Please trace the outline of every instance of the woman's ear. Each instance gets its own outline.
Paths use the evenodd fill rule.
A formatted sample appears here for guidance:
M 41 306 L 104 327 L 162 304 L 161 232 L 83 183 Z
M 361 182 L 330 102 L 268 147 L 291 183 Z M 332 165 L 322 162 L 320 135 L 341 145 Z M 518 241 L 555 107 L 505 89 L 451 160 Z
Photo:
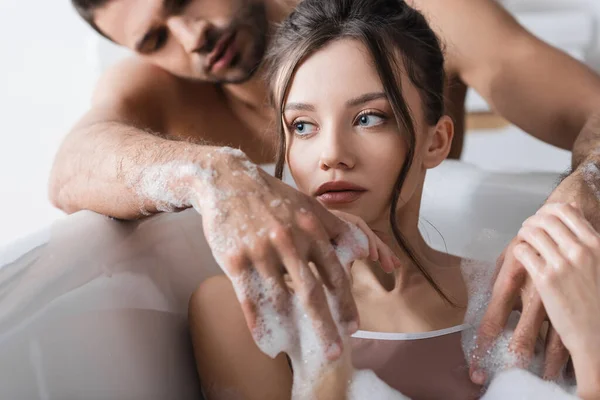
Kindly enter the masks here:
M 429 131 L 428 140 L 423 158 L 423 166 L 428 169 L 436 167 L 443 161 L 446 159 L 450 151 L 454 134 L 454 125 L 452 119 L 448 116 L 443 116 L 434 127 L 431 127 Z

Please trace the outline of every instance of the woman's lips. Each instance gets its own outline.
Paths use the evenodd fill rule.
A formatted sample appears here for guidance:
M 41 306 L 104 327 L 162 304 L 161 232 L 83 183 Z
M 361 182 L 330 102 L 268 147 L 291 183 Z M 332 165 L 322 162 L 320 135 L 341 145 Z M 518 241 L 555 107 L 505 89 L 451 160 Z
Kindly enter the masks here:
M 320 200 L 320 201 L 328 205 L 334 205 L 347 204 L 355 201 L 362 196 L 365 192 L 363 189 L 362 191 L 356 190 L 345 190 L 343 191 L 334 191 L 326 192 L 316 197 Z
M 351 203 L 361 197 L 366 191 L 366 189 L 358 185 L 344 181 L 331 181 L 323 184 L 318 188 L 315 194 L 318 199 L 324 203 L 330 205 Z

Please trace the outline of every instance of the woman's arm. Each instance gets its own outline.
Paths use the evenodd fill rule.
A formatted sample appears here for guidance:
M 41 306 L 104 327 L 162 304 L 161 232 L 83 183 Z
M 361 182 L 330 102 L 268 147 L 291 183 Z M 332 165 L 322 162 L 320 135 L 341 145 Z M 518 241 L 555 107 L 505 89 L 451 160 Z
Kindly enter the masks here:
M 193 345 L 198 371 L 203 389 L 208 400 L 283 400 L 292 398 L 293 375 L 286 356 L 282 354 L 273 359 L 262 353 L 255 343 L 246 323 L 242 310 L 230 281 L 224 276 L 218 276 L 209 279 L 200 286 L 190 300 L 189 317 Z M 321 371 L 301 375 L 318 376 L 318 381 L 297 382 L 294 400 L 345 400 L 347 396 L 348 384 L 352 376 L 351 358 L 347 351 L 339 359 L 323 366 Z M 302 360 L 296 360 L 297 367 L 304 367 Z M 315 349 L 302 349 L 307 352 Z
M 189 315 L 193 346 L 199 375 L 208 400 L 282 400 L 291 398 L 292 374 L 284 353 L 272 359 L 260 351 L 254 342 L 247 326 L 243 313 L 232 286 L 226 276 L 217 276 L 206 281 L 199 287 L 190 300 Z
M 515 247 L 514 254 L 527 270 L 533 281 L 541 297 L 552 324 L 572 356 L 578 385 L 578 395 L 586 400 L 600 399 L 600 319 L 600 235 L 584 217 L 581 211 L 573 205 L 559 204 L 551 204 L 544 207 L 534 216 L 527 220 L 519 233 L 519 239 L 524 241 Z

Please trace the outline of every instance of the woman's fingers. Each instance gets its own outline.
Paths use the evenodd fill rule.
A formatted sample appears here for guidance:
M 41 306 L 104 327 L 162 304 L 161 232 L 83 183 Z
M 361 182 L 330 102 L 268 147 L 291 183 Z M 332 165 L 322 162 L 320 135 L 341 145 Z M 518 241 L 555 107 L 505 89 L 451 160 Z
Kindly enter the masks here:
M 579 268 L 592 266 L 593 268 L 597 263 L 596 259 L 600 258 L 600 236 L 593 228 L 578 209 L 571 205 L 561 204 L 551 204 L 546 206 L 535 216 L 526 221 L 524 225 L 533 229 L 539 228 L 544 230 L 547 235 L 558 245 L 558 249 L 564 261 L 560 261 L 560 263 L 568 262 L 571 266 Z M 547 259 L 550 264 L 557 265 L 551 259 Z
M 579 244 L 579 240 L 569 227 L 557 216 L 551 213 L 539 213 L 526 220 L 523 226 L 543 229 L 548 235 L 559 247 L 563 254 L 570 249 Z
M 389 247 L 368 225 L 362 218 L 353 215 L 338 211 L 332 211 L 335 215 L 344 220 L 357 226 L 360 230 L 364 232 L 369 241 L 369 259 L 373 261 L 379 261 L 383 270 L 389 273 L 400 266 L 400 260 Z
M 557 245 L 543 228 L 535 226 L 523 226 L 519 232 L 518 237 L 529 244 L 538 253 L 539 253 L 546 262 L 556 268 L 564 268 L 565 260 Z
M 369 258 L 373 261 L 379 261 L 379 254 L 376 239 L 378 238 L 374 233 L 368 226 L 361 218 L 351 214 L 339 211 L 330 211 L 339 218 L 346 222 L 356 225 L 367 236 L 369 243 Z
M 545 266 L 545 261 L 535 249 L 527 242 L 523 242 L 515 246 L 513 251 L 516 258 L 525 268 L 536 284 L 537 285 L 536 281 L 540 277 L 544 270 Z
M 388 245 L 383 242 L 379 237 L 376 237 L 377 245 L 379 255 L 379 260 L 382 268 L 385 272 L 389 273 L 393 272 L 395 268 L 399 268 L 400 264 L 400 260 L 393 252 Z
M 552 203 L 545 206 L 538 212 L 541 214 L 550 214 L 555 216 L 561 220 L 582 242 L 589 246 L 597 247 L 600 246 L 600 235 L 592 226 L 577 207 L 571 204 Z
M 361 218 L 356 218 L 355 221 L 349 221 L 350 223 L 354 222 L 357 226 L 360 229 L 367 235 L 369 242 L 369 257 L 372 261 L 376 261 L 380 260 L 381 255 L 379 250 L 378 242 L 378 238 L 376 235 Z

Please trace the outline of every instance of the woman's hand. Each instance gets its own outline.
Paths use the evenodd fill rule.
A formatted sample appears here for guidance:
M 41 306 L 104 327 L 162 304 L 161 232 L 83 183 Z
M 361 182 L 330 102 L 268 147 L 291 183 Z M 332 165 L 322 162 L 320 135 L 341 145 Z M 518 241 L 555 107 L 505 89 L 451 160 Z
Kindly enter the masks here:
M 514 254 L 530 274 L 541 297 L 551 323 L 572 355 L 580 388 L 588 383 L 581 382 L 583 378 L 597 390 L 600 383 L 600 298 L 600 236 L 587 221 L 580 210 L 575 205 L 555 204 L 545 205 L 537 214 L 525 221 L 518 236 L 523 242 L 514 247 Z
M 376 233 L 371 229 L 363 219 L 355 215 L 339 211 L 330 211 L 339 218 L 358 227 L 367 237 L 369 242 L 369 252 L 368 256 L 370 260 L 379 262 L 383 270 L 389 273 L 400 266 L 400 260 L 393 252 L 388 245 L 384 243 L 382 239 L 378 237 Z

